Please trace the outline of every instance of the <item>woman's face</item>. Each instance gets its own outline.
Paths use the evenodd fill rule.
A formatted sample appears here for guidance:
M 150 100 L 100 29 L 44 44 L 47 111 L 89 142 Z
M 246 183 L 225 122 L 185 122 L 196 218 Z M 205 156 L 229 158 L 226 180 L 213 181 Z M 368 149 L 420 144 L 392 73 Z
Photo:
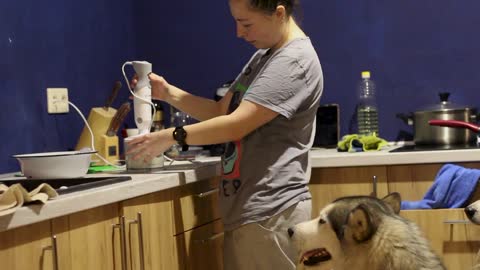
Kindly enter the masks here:
M 254 46 L 258 49 L 266 49 L 271 48 L 275 49 L 279 46 L 286 31 L 285 30 L 285 10 L 282 8 L 277 8 L 277 11 L 270 15 L 258 10 L 252 8 L 249 4 L 249 0 L 231 0 L 229 1 L 231 13 L 236 22 L 237 34 L 238 37 L 243 39 Z

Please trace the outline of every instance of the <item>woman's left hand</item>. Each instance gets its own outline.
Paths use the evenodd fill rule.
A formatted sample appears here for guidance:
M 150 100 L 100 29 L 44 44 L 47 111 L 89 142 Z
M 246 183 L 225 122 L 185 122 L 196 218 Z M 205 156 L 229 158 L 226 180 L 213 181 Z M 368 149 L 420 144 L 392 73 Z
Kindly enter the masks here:
M 128 150 L 125 154 L 134 160 L 142 160 L 146 163 L 148 163 L 154 158 L 167 151 L 170 147 L 176 143 L 172 136 L 173 129 L 166 129 L 155 132 L 131 137 L 126 142 Z

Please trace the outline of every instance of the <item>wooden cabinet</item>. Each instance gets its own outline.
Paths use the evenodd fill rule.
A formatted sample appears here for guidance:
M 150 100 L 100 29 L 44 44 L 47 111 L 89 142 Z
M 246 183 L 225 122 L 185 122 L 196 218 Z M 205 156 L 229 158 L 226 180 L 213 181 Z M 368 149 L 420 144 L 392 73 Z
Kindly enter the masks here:
M 463 213 L 463 209 L 437 209 L 435 210 L 403 210 L 400 214 L 406 218 L 415 222 L 420 228 L 430 243 L 435 252 L 443 258 L 445 265 L 447 269 L 472 269 L 475 264 L 477 253 L 480 249 L 480 226 L 471 224 Z
M 378 197 L 382 197 L 388 195 L 387 178 L 387 171 L 385 166 L 367 166 L 363 167 L 349 167 L 327 168 L 316 168 L 312 170 L 312 174 L 309 186 L 313 198 L 312 205 L 312 211 L 313 215 L 317 215 L 320 209 L 337 198 L 344 196 L 357 195 L 369 195 L 376 191 Z
M 139 270 L 212 269 L 222 269 L 222 253 L 218 254 L 223 248 L 222 228 L 217 204 L 218 198 L 218 180 L 214 178 L 210 180 L 194 183 L 146 195 L 121 202 L 121 216 L 125 218 L 126 260 L 127 269 Z
M 120 202 L 102 206 L 35 224 L 0 233 L 0 255 L 1 269 L 21 270 L 25 269 L 42 270 L 78 270 L 91 269 L 114 270 L 152 270 L 223 269 L 223 229 L 218 208 L 218 178 L 213 178 L 141 196 Z
M 194 270 L 218 270 L 223 269 L 223 224 L 220 219 L 215 221 L 183 233 L 176 236 L 177 242 L 182 244 L 184 248 L 182 264 L 181 269 Z
M 175 214 L 175 238 L 180 251 L 181 264 L 179 269 L 192 270 L 218 270 L 223 269 L 223 225 L 220 219 L 220 213 L 218 207 L 218 190 L 219 178 L 214 178 L 209 181 L 183 186 L 177 190 L 176 195 L 173 201 L 173 207 Z
M 398 192 L 402 195 L 402 200 L 421 200 L 432 185 L 437 173 L 444 164 L 410 164 L 408 165 L 393 165 L 387 166 L 388 192 Z M 467 168 L 473 168 L 480 169 L 480 163 L 457 163 L 457 165 Z
M 139 270 L 162 270 L 179 269 L 179 261 L 178 248 L 174 236 L 174 216 L 173 207 L 174 190 L 167 190 L 139 197 L 122 202 L 122 214 L 125 218 L 126 256 L 126 263 L 129 267 L 126 269 Z
M 1 269 L 18 270 L 28 269 L 35 270 L 54 270 L 55 256 L 53 248 L 53 240 L 51 236 L 50 224 L 49 220 L 31 225 L 3 232 L 0 233 L 0 261 Z
M 220 212 L 218 206 L 218 190 L 219 178 L 215 177 L 208 181 L 205 181 L 182 186 L 176 189 L 173 201 L 173 207 L 175 218 L 175 234 L 181 233 L 211 222 L 220 218 Z
M 439 170 L 444 164 L 419 164 L 376 166 L 358 167 L 316 168 L 312 170 L 312 177 L 309 185 L 313 199 L 312 215 L 317 216 L 321 208 L 335 199 L 340 197 L 354 195 L 370 195 L 374 190 L 373 175 L 377 178 L 376 188 L 378 197 L 382 197 L 392 192 L 399 192 L 403 200 L 421 200 L 432 185 Z M 474 261 L 480 249 L 480 226 L 468 224 L 462 209 L 437 209 L 433 210 L 402 210 L 400 214 L 418 224 L 436 252 L 442 257 L 448 269 L 471 269 Z M 476 162 L 468 163 L 455 163 L 463 167 L 480 169 L 480 163 Z M 480 190 L 478 187 L 470 201 L 480 199 Z M 455 221 L 450 223 L 446 221 Z
M 194 183 L 146 195 L 121 202 L 121 215 L 125 220 L 125 237 L 126 247 L 125 254 L 127 269 L 139 270 L 211 269 L 209 270 L 222 269 L 222 254 L 216 254 L 223 249 L 223 241 L 221 235 L 223 229 L 219 220 L 217 180 L 214 178 L 210 180 Z
M 120 243 L 121 235 L 119 220 L 118 204 L 112 204 L 103 206 L 54 219 L 51 221 L 52 227 L 52 235 L 56 236 L 57 242 L 57 247 L 58 269 L 78 270 L 91 269 L 101 269 L 108 270 L 121 269 L 121 247 Z

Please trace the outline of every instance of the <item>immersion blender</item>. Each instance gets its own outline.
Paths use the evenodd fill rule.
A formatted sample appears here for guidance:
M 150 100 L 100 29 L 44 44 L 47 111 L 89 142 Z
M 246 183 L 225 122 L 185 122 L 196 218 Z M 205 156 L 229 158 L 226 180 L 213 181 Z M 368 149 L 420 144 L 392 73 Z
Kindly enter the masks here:
M 151 100 L 151 88 L 148 76 L 148 74 L 152 72 L 152 64 L 146 61 L 129 61 L 124 63 L 122 67 L 122 71 L 130 91 L 134 97 L 134 116 L 136 125 L 139 130 L 139 134 L 144 134 L 149 133 L 153 122 L 152 117 L 152 106 L 154 111 L 155 110 L 154 106 Z M 124 69 L 126 65 L 132 65 L 138 77 L 138 81 L 133 92 L 130 88 L 130 84 L 125 74 L 125 70 Z

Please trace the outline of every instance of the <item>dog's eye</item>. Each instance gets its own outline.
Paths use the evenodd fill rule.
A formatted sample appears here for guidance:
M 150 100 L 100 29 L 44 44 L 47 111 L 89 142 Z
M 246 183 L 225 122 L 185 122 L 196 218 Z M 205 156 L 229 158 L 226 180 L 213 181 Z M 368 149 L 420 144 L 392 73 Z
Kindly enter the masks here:
M 325 224 L 326 223 L 326 219 L 325 221 L 322 217 L 320 220 L 319 218 L 319 224 Z

